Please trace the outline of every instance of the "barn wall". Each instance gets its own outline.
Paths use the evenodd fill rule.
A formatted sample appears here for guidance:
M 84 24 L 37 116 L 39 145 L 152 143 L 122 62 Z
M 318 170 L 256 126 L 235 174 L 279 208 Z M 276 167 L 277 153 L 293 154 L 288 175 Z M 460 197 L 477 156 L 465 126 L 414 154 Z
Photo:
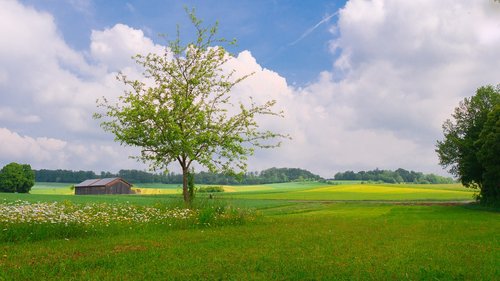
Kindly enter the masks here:
M 104 186 L 81 187 L 75 187 L 75 195 L 91 195 L 112 194 L 130 194 L 131 192 L 131 187 L 127 184 L 121 181 L 117 181 L 117 182 L 108 187 Z
M 108 194 L 130 194 L 131 189 L 129 185 L 121 181 L 118 181 L 111 186 L 109 187 L 107 195 Z
M 75 190 L 75 194 L 78 195 L 91 195 L 106 194 L 106 188 L 103 186 L 98 186 L 96 187 L 76 187 Z
M 107 190 L 105 186 L 95 186 L 97 187 L 92 187 L 92 191 L 93 193 L 91 194 L 106 194 L 107 192 Z
M 130 194 L 131 192 L 131 186 L 128 184 L 122 182 L 121 185 L 121 194 Z

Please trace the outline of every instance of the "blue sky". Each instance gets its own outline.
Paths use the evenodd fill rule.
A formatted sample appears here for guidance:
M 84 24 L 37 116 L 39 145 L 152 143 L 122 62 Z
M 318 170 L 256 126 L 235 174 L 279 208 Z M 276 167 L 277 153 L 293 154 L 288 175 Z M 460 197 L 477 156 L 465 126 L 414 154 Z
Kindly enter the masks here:
M 273 70 L 281 74 L 292 84 L 303 85 L 313 81 L 319 72 L 331 69 L 334 55 L 329 49 L 328 44 L 333 34 L 328 30 L 337 19 L 335 15 L 309 33 L 306 32 L 345 5 L 345 1 L 286 1 L 280 0 L 270 1 L 174 1 L 149 0 L 145 1 L 95 1 L 81 0 L 65 1 L 43 0 L 23 0 L 22 2 L 52 14 L 67 43 L 76 49 L 83 50 L 89 48 L 91 31 L 113 26 L 117 23 L 124 23 L 131 27 L 143 30 L 150 38 L 159 43 L 163 41 L 156 35 L 165 34 L 170 38 L 176 34 L 176 27 L 179 23 L 183 35 L 189 34 L 191 25 L 184 8 L 195 8 L 197 16 L 208 24 L 219 22 L 221 37 L 229 39 L 237 38 L 238 44 L 231 52 L 237 52 L 248 49 L 262 66 Z M 307 33 L 306 37 L 300 38 Z
M 83 0 L 2 0 L 0 4 L 0 165 L 14 162 L 31 164 L 35 168 L 105 171 L 115 172 L 121 169 L 147 169 L 146 165 L 127 158 L 138 153 L 137 148 L 123 147 L 113 141 L 113 136 L 103 131 L 91 115 L 97 111 L 96 98 L 116 99 L 126 89 L 115 78 L 118 70 L 140 80 L 142 71 L 130 58 L 137 53 L 163 52 L 165 42 L 156 35 L 163 33 L 173 38 L 178 23 L 181 27 L 181 36 L 189 39 L 190 25 L 183 7 L 196 8 L 198 17 L 210 24 L 219 20 L 221 37 L 238 39 L 238 45 L 230 51 L 235 55 L 226 66 L 241 75 L 255 73 L 233 89 L 232 95 L 239 98 L 253 97 L 258 102 L 276 99 L 276 110 L 284 110 L 284 119 L 260 119 L 261 127 L 290 135 L 292 139 L 277 149 L 257 151 L 248 161 L 250 171 L 256 171 L 272 167 L 300 167 L 330 178 L 338 171 L 401 168 L 429 173 L 448 174 L 438 163 L 434 145 L 442 136 L 441 126 L 462 99 L 473 95 L 478 87 L 500 84 L 500 4 L 492 0 L 439 0 L 404 1 L 394 0 L 304 1 L 118 1 Z

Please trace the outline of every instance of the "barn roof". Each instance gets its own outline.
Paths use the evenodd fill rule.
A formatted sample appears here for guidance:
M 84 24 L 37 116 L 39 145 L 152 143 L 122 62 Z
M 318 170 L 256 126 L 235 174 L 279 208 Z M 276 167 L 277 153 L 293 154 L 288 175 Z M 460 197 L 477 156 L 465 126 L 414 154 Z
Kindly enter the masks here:
M 116 177 L 114 178 L 94 179 L 92 179 L 86 180 L 74 186 L 77 187 L 92 187 L 103 186 L 107 186 L 118 180 L 123 182 L 129 185 L 131 185 L 131 184 L 120 178 Z

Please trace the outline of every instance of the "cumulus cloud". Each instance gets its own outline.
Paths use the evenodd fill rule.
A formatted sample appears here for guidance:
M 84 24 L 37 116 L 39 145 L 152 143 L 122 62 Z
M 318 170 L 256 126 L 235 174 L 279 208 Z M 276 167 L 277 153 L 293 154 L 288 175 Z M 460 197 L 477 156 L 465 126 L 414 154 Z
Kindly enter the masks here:
M 293 87 L 278 73 L 262 67 L 250 51 L 243 51 L 227 63 L 227 68 L 236 70 L 238 75 L 254 74 L 235 87 L 233 95 L 238 98 L 254 97 L 257 102 L 277 99 L 276 109 L 285 111 L 285 119 L 267 118 L 260 120 L 263 128 L 290 134 L 293 139 L 285 142 L 279 149 L 257 151 L 248 164 L 252 171 L 276 166 L 305 168 L 327 177 L 345 169 L 402 168 L 441 173 L 434 150 L 434 143 L 441 135 L 440 127 L 460 99 L 473 94 L 480 85 L 499 83 L 500 6 L 487 1 L 404 1 L 382 0 L 367 1 L 351 0 L 338 12 L 338 22 L 332 26 L 331 52 L 339 56 L 332 60 L 332 69 L 318 74 L 316 80 L 301 88 Z M 137 53 L 160 52 L 164 50 L 139 30 L 121 23 L 103 30 L 93 30 L 89 50 L 83 53 L 74 50 L 64 42 L 51 15 L 24 6 L 14 1 L 5 1 L 0 12 L 0 100 L 0 162 L 7 163 L 13 161 L 33 163 L 36 168 L 55 168 L 105 170 L 116 171 L 123 168 L 146 168 L 126 157 L 138 153 L 134 149 L 124 148 L 113 142 L 111 136 L 103 132 L 91 117 L 96 110 L 95 100 L 102 95 L 112 99 L 124 90 L 114 78 L 118 69 L 137 78 L 141 72 L 130 58 Z
M 49 161 L 50 163 L 52 157 L 56 157 L 58 161 L 64 162 L 64 156 L 58 152 L 65 147 L 67 143 L 61 140 L 43 137 L 37 139 L 27 136 L 22 136 L 5 128 L 0 128 L 0 155 L 5 159 L 15 159 L 16 161 L 29 163 L 34 162 L 40 162 Z
M 9 122 L 30 123 L 38 123 L 42 120 L 39 116 L 30 114 L 29 112 L 21 113 L 20 113 L 16 111 L 11 108 L 4 107 L 0 107 L 0 121 Z
M 94 105 L 94 101 L 98 94 L 108 92 L 109 88 L 103 82 L 101 77 L 103 73 L 100 69 L 88 64 L 83 55 L 68 47 L 60 35 L 51 15 L 25 7 L 14 1 L 7 1 L 2 3 L 2 8 L 0 12 L 0 30 L 2 37 L 0 47 L 0 61 L 3 77 L 0 81 L 0 96 L 4 112 L 16 112 L 17 116 L 10 114 L 11 118 L 3 119 L 3 126 L 14 126 L 16 121 L 24 119 L 33 121 L 44 120 L 42 127 L 36 122 L 28 122 L 32 126 L 24 126 L 23 131 L 39 136 L 43 136 L 47 130 L 56 137 L 63 137 L 67 130 L 85 134 L 93 128 L 86 113 L 90 111 Z
M 484 1 L 402 1 L 378 0 L 373 1 L 349 1 L 340 13 L 336 30 L 340 35 L 331 42 L 332 52 L 340 50 L 340 56 L 334 63 L 332 77 L 341 77 L 340 80 L 329 79 L 318 82 L 316 87 L 320 93 L 322 88 L 331 87 L 332 111 L 342 107 L 350 107 L 351 117 L 342 119 L 347 131 L 368 130 L 378 133 L 372 139 L 389 132 L 398 139 L 408 141 L 418 147 L 414 156 L 407 160 L 409 166 L 438 172 L 435 157 L 422 158 L 421 155 L 433 154 L 433 144 L 440 136 L 440 126 L 461 99 L 474 93 L 475 89 L 486 84 L 500 83 L 500 53 L 496 50 L 500 43 L 500 5 Z M 392 166 L 398 159 L 387 159 L 390 161 L 374 161 L 381 166 Z M 388 142 L 386 146 L 395 147 L 394 142 Z
M 118 147 L 111 143 L 104 143 L 94 140 L 90 145 L 88 141 L 78 142 L 69 142 L 59 139 L 47 137 L 39 137 L 35 138 L 25 135 L 21 135 L 6 128 L 0 128 L 0 161 L 6 164 L 10 162 L 27 163 L 31 164 L 34 168 L 57 169 L 79 169 L 99 171 L 104 170 L 118 171 L 120 169 L 128 169 L 137 167 L 137 163 L 126 156 L 137 152 L 126 148 Z
M 104 169 L 114 166 L 106 163 L 116 161 L 104 159 L 121 159 L 131 168 L 130 162 L 117 145 L 116 149 L 119 153 L 109 153 L 110 147 L 115 147 L 111 136 L 105 135 L 91 116 L 96 110 L 96 99 L 105 95 L 109 97 L 118 96 L 122 90 L 114 77 L 116 73 L 107 71 L 108 65 L 103 66 L 100 62 L 117 61 L 112 55 L 98 56 L 90 60 L 98 63 L 89 63 L 86 55 L 69 47 L 61 36 L 51 15 L 24 6 L 14 1 L 4 1 L 0 10 L 0 32 L 2 36 L 0 44 L 0 99 L 2 103 L 0 107 L 1 146 L 0 163 L 23 161 L 35 164 L 38 169 L 47 167 L 77 169 L 84 167 L 88 169 Z M 130 57 L 138 50 L 132 47 L 128 50 L 123 47 L 113 55 L 134 64 Z M 105 44 L 107 39 L 116 42 L 120 36 L 112 38 L 98 38 L 94 41 Z M 135 73 L 139 72 L 132 66 L 128 72 Z M 131 38 L 136 35 L 131 28 Z M 144 43 L 143 49 L 147 49 L 148 45 Z
M 339 53 L 339 57 L 332 63 L 332 70 L 321 73 L 316 81 L 301 89 L 269 83 L 267 79 L 274 80 L 266 70 L 260 71 L 258 76 L 263 85 L 248 83 L 249 91 L 268 93 L 268 97 L 276 98 L 286 109 L 287 116 L 280 128 L 288 131 L 295 139 L 290 142 L 286 142 L 280 150 L 260 152 L 255 157 L 259 169 L 270 165 L 307 167 L 326 176 L 332 176 L 334 171 L 350 169 L 396 168 L 400 167 L 443 174 L 434 151 L 435 141 L 441 137 L 441 125 L 461 99 L 472 94 L 482 85 L 500 83 L 500 54 L 497 49 L 500 44 L 500 5 L 491 2 L 467 1 L 396 1 L 386 0 L 364 1 L 351 0 L 339 13 L 338 23 L 331 27 L 333 39 L 330 43 L 332 53 Z
M 102 31 L 92 30 L 90 50 L 92 58 L 96 59 L 101 64 L 105 66 L 112 71 L 120 71 L 131 65 L 132 57 L 138 54 L 157 53 L 163 53 L 164 47 L 154 44 L 152 40 L 144 36 L 143 31 L 135 29 L 123 24 L 117 24 L 111 28 Z

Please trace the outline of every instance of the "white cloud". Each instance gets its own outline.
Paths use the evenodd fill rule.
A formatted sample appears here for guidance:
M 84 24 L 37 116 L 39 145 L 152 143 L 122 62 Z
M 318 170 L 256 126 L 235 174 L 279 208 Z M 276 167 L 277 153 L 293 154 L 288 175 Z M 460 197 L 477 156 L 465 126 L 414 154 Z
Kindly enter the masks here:
M 0 162 L 2 166 L 10 162 L 27 163 L 36 169 L 59 169 L 90 170 L 99 171 L 103 170 L 110 171 L 117 171 L 121 169 L 126 169 L 137 168 L 137 163 L 133 160 L 129 159 L 127 156 L 138 152 L 130 149 L 119 147 L 112 143 L 100 142 L 96 140 L 80 142 L 81 141 L 69 142 L 57 138 L 39 137 L 35 138 L 13 132 L 6 128 L 0 128 Z
M 132 62 L 132 57 L 138 54 L 157 53 L 163 52 L 164 47 L 154 44 L 152 40 L 144 36 L 143 31 L 135 29 L 123 24 L 117 24 L 111 28 L 102 31 L 92 30 L 90 50 L 92 57 L 112 71 L 119 71 L 126 67 L 130 66 Z
M 65 43 L 51 15 L 24 6 L 14 1 L 4 1 L 0 10 L 0 87 L 0 119 L 2 150 L 0 154 L 0 163 L 16 161 L 32 163 L 36 168 L 101 169 L 120 169 L 115 163 L 121 162 L 128 167 L 137 167 L 137 163 L 126 158 L 130 151 L 122 148 L 112 142 L 112 137 L 103 132 L 91 115 L 96 111 L 96 99 L 105 95 L 109 97 L 117 96 L 122 92 L 122 88 L 114 77 L 115 73 L 106 71 L 109 66 L 89 63 L 84 54 L 74 50 Z M 128 55 L 123 47 L 121 51 L 105 57 L 113 62 L 113 55 L 117 57 Z M 131 36 L 137 38 L 137 32 L 130 28 Z M 118 152 L 110 153 L 110 147 L 114 147 Z M 128 72 L 137 73 L 136 69 L 132 67 Z M 128 58 L 129 65 L 133 65 L 133 61 Z M 90 60 L 98 61 L 103 56 Z M 145 43 L 142 48 L 149 47 Z
M 11 108 L 4 107 L 0 107 L 0 121 L 6 122 L 31 123 L 38 123 L 42 120 L 39 116 L 31 114 L 24 112 L 25 113 L 20 113 L 16 111 Z
M 266 162 L 256 162 L 259 169 L 273 165 L 306 167 L 327 176 L 336 171 L 350 169 L 396 168 L 400 167 L 428 172 L 442 173 L 434 149 L 435 141 L 441 137 L 441 125 L 461 99 L 474 94 L 475 89 L 483 85 L 499 83 L 500 47 L 500 5 L 475 1 L 394 1 L 388 0 L 362 1 L 352 0 L 340 12 L 338 24 L 330 29 L 339 36 L 331 41 L 332 52 L 340 52 L 340 57 L 334 61 L 332 71 L 320 74 L 317 81 L 302 89 L 291 89 L 292 95 L 277 95 L 291 90 L 285 86 L 277 86 L 262 79 L 261 89 L 254 84 L 253 93 L 268 92 L 268 97 L 278 98 L 280 104 L 286 106 L 287 118 L 281 126 L 293 136 L 294 140 L 285 144 L 281 149 L 270 152 L 260 152 L 255 158 Z
M 260 103 L 273 98 L 278 101 L 277 110 L 284 110 L 286 117 L 282 119 L 262 118 L 262 127 L 290 134 L 293 138 L 278 149 L 258 151 L 248 164 L 253 171 L 275 166 L 300 167 L 331 177 L 334 172 L 349 169 L 402 168 L 441 173 L 434 150 L 434 143 L 441 135 L 440 126 L 463 97 L 472 95 L 478 86 L 499 83 L 500 6 L 487 1 L 403 1 L 383 0 L 365 1 L 351 0 L 339 13 L 338 23 L 330 28 L 334 33 L 330 44 L 332 51 L 341 54 L 332 64 L 332 70 L 319 73 L 317 79 L 303 88 L 291 87 L 280 74 L 262 67 L 249 51 L 243 51 L 228 63 L 228 68 L 237 70 L 238 75 L 254 74 L 236 87 L 233 94 L 238 98 L 252 96 Z M 0 162 L 27 162 L 38 168 L 53 168 L 111 170 L 146 167 L 128 159 L 137 150 L 121 147 L 112 141 L 112 136 L 103 132 L 91 117 L 96 110 L 95 99 L 102 96 L 113 98 L 122 92 L 123 86 L 114 79 L 115 71 L 121 70 L 135 77 L 141 73 L 130 57 L 138 53 L 161 52 L 163 47 L 156 44 L 140 30 L 121 24 L 102 30 L 93 30 L 88 53 L 84 54 L 74 50 L 65 43 L 51 15 L 37 11 L 13 1 L 5 1 L 0 12 L 0 96 L 2 103 L 0 110 Z
M 98 68 L 88 64 L 83 55 L 68 47 L 60 35 L 52 17 L 48 14 L 39 12 L 13 1 L 3 2 L 0 12 L 0 31 L 2 35 L 0 47 L 0 63 L 4 79 L 0 80 L 0 97 L 2 101 L 3 108 L 9 108 L 15 111 L 18 115 L 35 116 L 37 120 L 44 120 L 43 124 L 23 127 L 25 131 L 29 131 L 35 135 L 42 136 L 46 131 L 60 138 L 66 130 L 78 131 L 85 134 L 91 127 L 91 112 L 97 95 L 111 91 L 101 82 L 104 73 Z M 80 113 L 69 116 L 63 115 L 64 110 L 77 111 Z M 4 126 L 12 126 L 14 120 L 5 120 Z
M 28 136 L 22 136 L 5 128 L 0 128 L 0 154 L 6 163 L 10 158 L 12 162 L 25 162 L 29 163 L 33 162 L 37 163 L 41 162 L 54 160 L 64 162 L 64 155 L 57 153 L 66 146 L 66 142 L 57 139 L 41 137 L 43 138 L 32 138 Z

